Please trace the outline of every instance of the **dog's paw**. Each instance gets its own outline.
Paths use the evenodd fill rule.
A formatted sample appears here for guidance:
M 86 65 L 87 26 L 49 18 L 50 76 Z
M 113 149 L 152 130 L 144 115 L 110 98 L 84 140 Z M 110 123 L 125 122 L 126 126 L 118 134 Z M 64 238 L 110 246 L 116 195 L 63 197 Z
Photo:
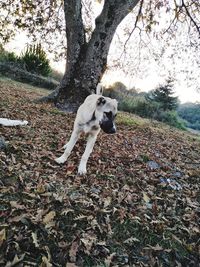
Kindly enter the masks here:
M 79 166 L 78 170 L 78 174 L 81 175 L 85 175 L 87 172 L 86 168 L 81 166 Z
M 55 159 L 55 161 L 59 164 L 61 164 L 65 162 L 66 160 L 66 158 L 62 156 L 60 157 Z

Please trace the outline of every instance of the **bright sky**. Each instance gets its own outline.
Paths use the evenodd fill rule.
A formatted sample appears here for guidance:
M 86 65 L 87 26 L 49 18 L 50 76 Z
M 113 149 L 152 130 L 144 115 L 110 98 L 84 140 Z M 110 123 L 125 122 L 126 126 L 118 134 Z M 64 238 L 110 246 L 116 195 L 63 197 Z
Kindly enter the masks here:
M 124 73 L 119 71 L 115 71 L 103 77 L 103 82 L 107 85 L 111 85 L 115 82 L 120 80 L 123 83 L 129 88 L 130 88 L 134 85 L 135 88 L 141 90 L 139 91 L 143 91 L 147 92 L 154 89 L 165 80 L 160 77 L 158 77 L 158 75 L 152 71 L 151 75 L 147 76 L 143 79 L 138 78 L 133 81 L 132 79 L 124 75 Z M 183 88 L 181 83 L 176 85 L 175 92 L 175 96 L 179 96 L 178 97 L 182 104 L 183 103 L 188 102 L 200 102 L 200 93 L 199 93 L 195 90 L 191 90 L 191 88 L 188 90 L 187 88 Z

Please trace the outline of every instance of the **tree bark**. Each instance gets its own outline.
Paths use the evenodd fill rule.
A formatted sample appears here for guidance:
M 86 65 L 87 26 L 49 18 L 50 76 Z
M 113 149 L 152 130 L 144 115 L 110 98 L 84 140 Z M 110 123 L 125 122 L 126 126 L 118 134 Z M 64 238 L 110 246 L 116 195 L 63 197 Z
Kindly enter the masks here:
M 95 91 L 96 86 L 100 80 L 105 71 L 107 63 L 107 58 L 111 42 L 117 27 L 123 19 L 137 4 L 141 0 L 105 0 L 104 6 L 102 11 L 95 21 L 96 26 L 88 43 L 86 43 L 83 23 L 81 13 L 81 0 L 64 0 L 65 10 L 66 29 L 67 41 L 67 56 L 66 71 L 59 87 L 56 104 L 68 110 L 74 111 L 85 98 L 90 94 Z

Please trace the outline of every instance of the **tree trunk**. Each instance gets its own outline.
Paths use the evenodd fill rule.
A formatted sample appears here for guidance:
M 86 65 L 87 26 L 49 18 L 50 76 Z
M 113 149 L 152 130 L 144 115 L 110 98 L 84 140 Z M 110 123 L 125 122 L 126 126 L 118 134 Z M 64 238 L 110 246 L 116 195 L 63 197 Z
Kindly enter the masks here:
M 56 101 L 57 105 L 68 110 L 74 111 L 85 98 L 90 94 L 95 91 L 96 86 L 104 73 L 107 63 L 107 58 L 111 42 L 117 27 L 123 19 L 136 5 L 141 0 L 105 0 L 104 6 L 102 11 L 95 21 L 96 26 L 88 43 L 86 43 L 84 30 L 81 13 L 81 0 L 64 0 L 65 10 L 66 27 L 67 41 L 67 57 L 66 70 L 64 76 L 58 89 L 58 93 Z

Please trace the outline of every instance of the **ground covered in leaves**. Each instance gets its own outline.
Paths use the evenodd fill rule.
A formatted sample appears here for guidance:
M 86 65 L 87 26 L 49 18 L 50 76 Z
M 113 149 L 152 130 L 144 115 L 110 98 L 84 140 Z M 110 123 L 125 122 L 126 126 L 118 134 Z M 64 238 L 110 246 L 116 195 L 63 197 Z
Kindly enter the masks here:
M 199 266 L 200 234 L 199 226 L 200 210 L 199 206 L 200 154 L 200 142 L 197 136 L 182 132 L 154 122 L 150 122 L 128 114 L 119 114 L 117 121 L 117 133 L 113 135 L 100 134 L 88 163 L 88 175 L 81 177 L 77 175 L 77 167 L 84 149 L 85 141 L 84 137 L 79 140 L 67 163 L 61 166 L 54 163 L 54 158 L 61 155 L 64 143 L 70 136 L 73 124 L 74 115 L 61 112 L 49 104 L 37 104 L 32 101 L 44 93 L 29 86 L 7 80 L 0 79 L 0 118 L 24 119 L 29 122 L 28 126 L 4 127 L 0 126 L 0 136 L 8 142 L 6 148 L 0 151 L 0 266 L 38 266 L 42 267 L 57 266 L 73 267 L 80 266 Z

